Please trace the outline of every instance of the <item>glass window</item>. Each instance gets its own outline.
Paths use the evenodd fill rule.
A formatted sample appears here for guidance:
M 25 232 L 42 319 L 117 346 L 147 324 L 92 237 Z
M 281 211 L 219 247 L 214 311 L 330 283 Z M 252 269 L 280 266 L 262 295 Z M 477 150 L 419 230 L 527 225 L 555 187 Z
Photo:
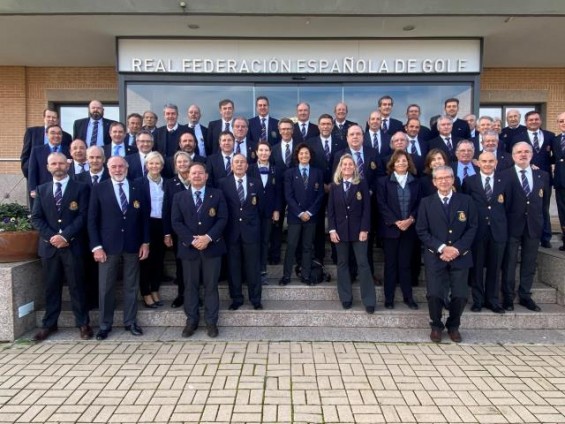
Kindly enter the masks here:
M 480 116 L 489 116 L 493 118 L 500 118 L 503 122 L 503 126 L 507 126 L 506 117 L 507 112 L 514 109 L 519 111 L 521 115 L 521 119 L 520 124 L 523 125 L 525 124 L 524 117 L 527 112 L 534 110 L 540 111 L 540 106 L 535 104 L 529 105 L 481 105 L 480 110 Z
M 473 83 L 380 83 L 314 83 L 310 82 L 298 83 L 175 83 L 142 83 L 133 81 L 126 84 L 126 114 L 135 112 L 142 113 L 146 110 L 153 110 L 159 117 L 158 126 L 162 125 L 163 105 L 167 103 L 175 103 L 179 108 L 179 122 L 187 123 L 186 109 L 194 102 L 200 106 L 202 114 L 201 122 L 206 125 L 209 121 L 219 119 L 218 101 L 225 98 L 233 99 L 235 106 L 235 114 L 249 118 L 255 115 L 255 98 L 260 95 L 268 96 L 270 103 L 270 114 L 276 118 L 295 116 L 296 103 L 304 101 L 311 105 L 311 121 L 316 122 L 321 113 L 333 113 L 335 104 L 342 101 L 347 102 L 349 109 L 348 119 L 364 124 L 370 113 L 377 108 L 377 99 L 384 95 L 391 95 L 394 100 L 393 117 L 404 122 L 406 118 L 406 109 L 409 104 L 416 103 L 420 105 L 422 114 L 421 118 L 424 125 L 429 125 L 429 120 L 432 116 L 442 113 L 444 100 L 453 96 L 460 100 L 460 117 L 471 111 L 473 102 Z
M 73 126 L 75 120 L 88 117 L 88 103 L 83 104 L 61 105 L 58 106 L 60 119 L 60 123 L 64 131 L 68 132 L 72 137 L 73 133 Z M 104 105 L 104 117 L 108 119 L 118 121 L 120 120 L 119 107 L 116 105 Z

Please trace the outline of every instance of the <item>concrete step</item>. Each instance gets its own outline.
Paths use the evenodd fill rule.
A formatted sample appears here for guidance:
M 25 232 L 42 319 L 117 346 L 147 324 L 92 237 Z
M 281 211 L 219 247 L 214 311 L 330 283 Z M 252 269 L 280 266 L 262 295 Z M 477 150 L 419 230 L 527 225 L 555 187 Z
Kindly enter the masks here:
M 349 310 L 343 310 L 339 302 L 318 300 L 264 301 L 264 310 L 256 311 L 249 305 L 245 305 L 236 311 L 228 311 L 229 301 L 223 300 L 221 304 L 219 327 L 278 327 L 283 335 L 286 327 L 352 328 L 372 328 L 377 331 L 382 328 L 415 329 L 429 329 L 427 305 L 420 302 L 420 309 L 416 311 L 411 310 L 401 303 L 397 303 L 394 310 L 384 309 L 380 303 L 375 313 L 369 316 L 358 302 Z M 479 313 L 473 313 L 467 308 L 462 318 L 462 327 L 468 329 L 565 329 L 565 307 L 555 304 L 548 304 L 542 306 L 542 312 L 535 313 L 515 304 L 515 311 L 499 315 L 486 310 Z M 138 324 L 143 327 L 183 327 L 186 319 L 183 310 L 173 309 L 166 305 L 158 309 L 144 309 L 140 302 L 138 314 Z M 59 327 L 74 327 L 74 318 L 67 302 L 59 319 Z M 114 320 L 116 329 L 122 326 L 122 310 L 118 309 L 115 313 Z M 91 322 L 95 328 L 98 324 L 98 311 L 92 311 Z M 41 320 L 44 311 L 36 311 L 36 325 L 41 327 Z M 202 319 L 201 325 L 205 325 Z

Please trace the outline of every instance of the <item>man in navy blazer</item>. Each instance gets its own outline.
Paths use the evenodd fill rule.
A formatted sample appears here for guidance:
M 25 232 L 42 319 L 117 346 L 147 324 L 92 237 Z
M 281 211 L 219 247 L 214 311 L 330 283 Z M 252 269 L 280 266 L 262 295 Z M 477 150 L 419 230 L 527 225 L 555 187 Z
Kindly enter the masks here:
M 256 310 L 263 309 L 261 301 L 260 258 L 260 248 L 261 218 L 264 205 L 263 185 L 261 181 L 246 175 L 248 164 L 246 158 L 240 154 L 235 154 L 233 160 L 233 174 L 220 181 L 220 188 L 225 198 L 228 210 L 228 221 L 224 232 L 227 248 L 228 281 L 231 300 L 230 310 L 237 310 L 244 302 L 242 287 L 244 280 L 247 284 L 249 300 Z
M 207 151 L 206 146 L 206 141 L 208 134 L 208 128 L 204 126 L 200 123 L 201 115 L 201 111 L 199 106 L 195 104 L 191 104 L 187 110 L 188 124 L 189 129 L 194 133 L 196 144 L 195 150 L 198 155 L 205 158 L 213 152 Z
M 384 95 L 378 99 L 378 110 L 381 115 L 381 128 L 386 134 L 392 135 L 397 132 L 403 130 L 403 125 L 401 121 L 391 117 L 394 102 L 392 97 L 388 95 Z
M 30 157 L 32 148 L 43 145 L 48 143 L 48 139 L 46 130 L 51 125 L 59 124 L 59 118 L 57 110 L 45 109 L 43 112 L 43 117 L 44 125 L 27 128 L 24 136 L 22 149 L 20 157 L 22 172 L 25 178 L 28 178 L 28 164 Z M 70 145 L 72 140 L 71 135 L 63 131 L 62 145 Z
M 553 159 L 552 144 L 555 134 L 552 132 L 541 129 L 541 115 L 536 111 L 529 111 L 525 116 L 526 130 L 522 132 L 515 132 L 512 142 L 512 146 L 519 142 L 524 141 L 528 143 L 532 146 L 533 155 L 531 159 L 531 164 L 548 173 L 549 177 L 550 187 L 553 183 L 552 178 L 552 167 Z M 552 248 L 550 241 L 552 236 L 551 225 L 549 210 L 549 202 L 544 212 L 544 216 L 543 233 L 541 239 L 541 246 L 545 248 Z M 548 195 L 551 197 L 551 190 Z
M 257 142 L 253 140 L 249 137 L 249 125 L 247 119 L 243 117 L 235 117 L 233 120 L 233 130 L 232 132 L 234 136 L 234 154 L 241 154 L 247 159 L 248 163 L 252 163 L 257 160 L 256 153 L 256 148 Z
M 231 164 L 234 154 L 234 145 L 235 141 L 233 133 L 226 131 L 220 132 L 219 139 L 220 151 L 208 157 L 206 162 L 207 176 L 207 184 L 212 187 L 218 188 L 220 180 L 232 174 Z
M 334 110 L 334 126 L 332 132 L 332 139 L 343 141 L 341 142 L 346 143 L 347 132 L 350 126 L 358 124 L 354 122 L 347 119 L 348 109 L 347 103 L 340 102 L 335 105 Z
M 419 104 L 408 104 L 406 115 L 407 119 L 405 126 L 405 131 L 411 120 L 416 120 L 419 122 L 420 126 L 418 134 L 418 140 L 424 143 L 428 142 L 432 138 L 432 134 L 430 129 L 421 123 L 421 110 Z
M 219 141 L 220 133 L 227 131 L 233 131 L 233 118 L 235 109 L 233 101 L 229 99 L 222 99 L 219 103 L 219 110 L 221 119 L 210 121 L 208 124 L 208 133 L 206 141 L 206 153 L 209 155 L 216 153 L 220 150 L 219 145 Z
M 533 155 L 533 148 L 528 142 L 524 141 L 514 144 L 512 154 L 515 165 L 500 174 L 509 181 L 511 193 L 511 200 L 508 206 L 508 242 L 503 266 L 502 279 L 503 307 L 508 311 L 514 311 L 513 301 L 515 294 L 517 258 L 519 247 L 521 251 L 520 276 L 518 291 L 519 303 L 528 309 L 537 312 L 542 309 L 531 299 L 531 290 L 536 268 L 536 260 L 544 225 L 544 211 L 549 207 L 550 195 L 549 175 L 541 169 L 532 169 L 531 162 Z
M 447 156 L 450 162 L 457 160 L 455 154 L 455 147 L 461 138 L 453 135 L 453 120 L 448 115 L 442 115 L 437 120 L 435 126 L 440 133 L 429 141 L 429 149 L 431 150 L 435 148 L 441 149 Z
M 85 142 L 80 139 L 76 139 L 71 143 L 70 148 L 70 153 L 71 159 L 68 160 L 69 164 L 68 175 L 73 179 L 77 179 L 80 174 L 88 171 L 89 167 L 86 155 L 87 147 Z
M 563 244 L 558 249 L 565 252 L 565 112 L 564 112 L 558 115 L 557 122 L 560 133 L 553 138 L 552 143 L 552 150 L 555 158 L 554 179 L 554 184 L 556 195 L 556 201 L 562 234 L 562 240 Z
M 188 126 L 180 124 L 178 121 L 178 107 L 174 104 L 167 103 L 164 107 L 163 115 L 164 114 L 165 125 L 162 126 L 156 129 L 153 134 L 154 142 L 154 150 L 160 152 L 163 157 L 172 156 L 178 149 L 178 141 L 181 135 L 186 132 L 194 132 Z
M 391 135 L 381 128 L 382 116 L 379 111 L 372 111 L 369 117 L 368 124 L 368 130 L 364 133 L 363 144 L 364 146 L 374 149 L 378 157 L 382 158 L 388 156 L 392 153 L 390 146 Z
M 519 110 L 515 109 L 511 109 L 507 111 L 506 118 L 507 126 L 501 129 L 500 138 L 502 144 L 501 148 L 505 149 L 510 154 L 512 150 L 512 141 L 515 134 L 520 133 L 526 131 L 526 127 L 520 123 L 521 119 L 521 114 Z
M 135 144 L 131 145 L 129 143 L 129 136 L 126 141 L 126 130 L 124 125 L 120 122 L 111 122 L 109 131 L 111 139 L 111 143 L 103 146 L 104 152 L 106 157 L 117 156 L 125 157 L 133 153 L 137 152 L 137 148 Z
M 278 120 L 269 116 L 269 99 L 265 96 L 258 96 L 256 100 L 256 109 L 257 115 L 249 120 L 249 138 L 256 144 L 262 140 L 267 141 L 272 146 L 280 142 L 280 135 L 278 131 Z
M 125 157 L 125 159 L 128 164 L 128 173 L 127 178 L 132 181 L 142 177 L 146 174 L 145 161 L 146 156 L 151 152 L 154 145 L 152 134 L 146 130 L 141 130 L 136 137 L 136 152 L 132 153 Z
M 199 325 L 199 291 L 201 281 L 204 286 L 204 312 L 208 337 L 218 337 L 218 330 L 217 326 L 219 310 L 218 280 L 221 266 L 221 256 L 226 253 L 226 246 L 223 235 L 228 218 L 228 212 L 225 199 L 220 190 L 206 186 L 207 174 L 203 163 L 191 163 L 189 174 L 191 185 L 190 189 L 178 193 L 174 196 L 172 206 L 171 219 L 173 230 L 177 234 L 179 242 L 177 255 L 182 261 L 185 288 L 184 299 L 184 309 L 187 319 L 181 337 L 191 337 Z
M 478 226 L 478 219 L 476 209 L 470 197 L 453 191 L 454 176 L 452 168 L 448 166 L 441 166 L 433 169 L 433 183 L 439 191 L 421 200 L 416 225 L 416 231 L 424 247 L 424 260 L 426 275 L 428 305 L 432 330 L 429 338 L 436 343 L 441 342 L 443 329 L 447 328 L 451 340 L 457 343 L 462 341 L 459 329 L 461 316 L 467 301 L 468 293 L 468 271 L 474 265 L 471 250 Z M 449 316 L 445 324 L 441 321 L 444 307 L 449 310 Z
M 52 176 L 47 167 L 47 159 L 50 154 L 56 152 L 62 153 L 68 158 L 70 158 L 69 145 L 62 145 L 62 141 L 63 133 L 62 129 L 57 123 L 48 127 L 47 134 L 49 142 L 45 144 L 34 147 L 31 152 L 28 170 L 28 192 L 31 198 L 34 199 L 36 189 L 39 185 L 52 180 Z
M 92 100 L 88 106 L 88 111 L 89 117 L 76 120 L 73 127 L 73 139 L 79 138 L 85 141 L 89 147 L 94 145 L 101 146 L 106 144 L 110 144 L 111 140 L 109 132 L 110 126 L 113 121 L 108 119 L 104 118 L 104 109 L 102 103 L 97 100 Z
M 294 125 L 294 128 L 292 137 L 294 142 L 298 144 L 305 142 L 310 138 L 315 137 L 319 135 L 319 130 L 317 126 L 313 123 L 309 121 L 310 117 L 310 106 L 307 102 L 302 102 L 297 105 L 296 109 L 297 121 Z
M 474 145 L 472 141 L 463 139 L 457 143 L 455 150 L 457 161 L 451 163 L 451 166 L 454 172 L 455 178 L 455 186 L 457 189 L 461 187 L 465 179 L 479 172 L 478 167 L 473 163 L 474 151 Z
M 511 202 L 511 194 L 507 180 L 501 177 L 496 170 L 497 160 L 493 152 L 484 151 L 478 158 L 478 165 L 480 170 L 477 174 L 467 177 L 463 183 L 462 192 L 470 196 L 474 201 L 478 214 L 478 228 L 472 250 L 474 265 L 470 272 L 469 279 L 472 290 L 473 303 L 471 308 L 472 312 L 480 312 L 485 307 L 496 313 L 502 314 L 506 311 L 501 307 L 499 299 L 500 287 L 500 276 L 503 256 L 507 241 L 508 227 L 507 221 L 508 207 Z
M 446 116 L 450 117 L 452 121 L 451 136 L 453 138 L 461 139 L 462 138 L 469 139 L 471 136 L 470 127 L 466 121 L 457 117 L 459 110 L 459 100 L 456 98 L 450 98 L 445 100 L 444 105 L 444 111 Z M 438 121 L 431 129 L 432 133 L 432 137 L 436 137 L 443 132 L 437 127 Z
M 151 206 L 147 200 L 140 185 L 127 180 L 127 163 L 123 157 L 115 156 L 108 160 L 110 179 L 93 186 L 88 213 L 88 231 L 91 250 L 95 261 L 99 263 L 99 322 L 100 328 L 96 336 L 97 340 L 103 340 L 107 338 L 112 329 L 115 305 L 115 292 L 120 262 L 123 262 L 123 301 L 125 330 L 136 336 L 142 335 L 143 331 L 137 324 L 137 293 L 139 289 L 139 261 L 147 259 L 149 252 L 149 219 Z
M 189 133 L 185 133 L 180 136 L 179 141 L 179 151 L 182 151 L 188 154 L 191 161 L 206 164 L 206 158 L 202 156 L 197 153 L 197 143 L 195 134 Z M 173 178 L 175 175 L 174 155 L 165 159 L 165 164 L 162 172 L 162 176 L 167 179 Z
M 38 253 L 42 260 L 43 275 L 45 294 L 45 312 L 42 322 L 42 327 L 33 339 L 40 342 L 57 330 L 57 322 L 61 311 L 62 299 L 62 275 L 64 275 L 68 285 L 76 327 L 80 327 L 80 335 L 83 340 L 90 339 L 93 333 L 89 325 L 88 311 L 85 304 L 84 270 L 82 261 L 81 236 L 85 227 L 88 207 L 89 189 L 86 185 L 72 180 L 67 173 L 69 165 L 66 156 L 61 153 L 53 153 L 48 156 L 47 167 L 53 179 L 38 187 L 31 218 L 33 224 L 40 234 Z
M 407 136 L 407 145 L 406 149 L 410 154 L 416 167 L 418 177 L 422 177 L 425 164 L 425 159 L 429 149 L 428 139 L 424 136 L 422 136 L 421 124 L 418 118 L 409 118 L 405 126 L 405 132 Z
M 486 130 L 481 134 L 482 140 L 482 152 L 489 152 L 493 153 L 497 162 L 496 165 L 496 172 L 500 172 L 513 166 L 514 164 L 512 160 L 511 155 L 502 148 L 500 148 L 499 141 L 499 136 L 497 132 L 493 130 Z

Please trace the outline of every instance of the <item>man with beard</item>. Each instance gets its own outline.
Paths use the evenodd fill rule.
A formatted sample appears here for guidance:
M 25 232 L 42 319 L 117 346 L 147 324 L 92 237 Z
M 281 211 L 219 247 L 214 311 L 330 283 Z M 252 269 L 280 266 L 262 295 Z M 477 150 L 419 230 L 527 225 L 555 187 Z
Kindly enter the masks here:
M 190 133 L 185 133 L 180 136 L 179 141 L 179 150 L 187 153 L 192 162 L 206 163 L 206 158 L 196 153 L 196 138 L 194 134 Z M 168 178 L 172 178 L 174 175 L 174 155 L 169 157 L 165 161 L 165 165 L 162 173 L 163 177 Z
M 101 102 L 97 100 L 92 100 L 88 106 L 88 111 L 89 117 L 76 120 L 73 127 L 73 139 L 79 138 L 85 141 L 88 146 L 101 146 L 111 143 L 111 138 L 109 133 L 110 125 L 114 121 L 104 118 L 104 108 Z

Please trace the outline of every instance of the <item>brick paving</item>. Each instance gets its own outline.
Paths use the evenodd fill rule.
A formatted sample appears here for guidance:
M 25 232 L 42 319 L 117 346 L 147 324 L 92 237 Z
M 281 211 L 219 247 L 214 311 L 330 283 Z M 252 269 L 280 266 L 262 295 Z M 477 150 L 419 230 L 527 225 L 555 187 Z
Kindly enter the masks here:
M 379 423 L 565 423 L 565 345 L 507 345 L 345 342 L 218 342 L 107 341 L 103 342 L 50 342 L 39 344 L 0 344 L 0 422 L 117 423 Z

